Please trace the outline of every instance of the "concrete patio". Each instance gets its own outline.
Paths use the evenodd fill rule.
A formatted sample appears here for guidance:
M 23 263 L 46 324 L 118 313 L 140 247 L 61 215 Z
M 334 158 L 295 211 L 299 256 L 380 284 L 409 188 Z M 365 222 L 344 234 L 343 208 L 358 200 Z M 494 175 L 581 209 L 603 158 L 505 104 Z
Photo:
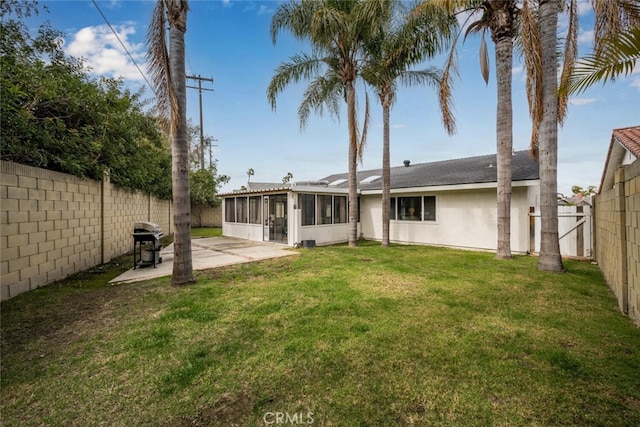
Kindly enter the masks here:
M 286 246 L 265 242 L 258 242 L 226 237 L 213 237 L 211 238 L 200 238 L 192 239 L 192 254 L 194 271 L 214 268 L 224 266 L 261 260 L 286 256 L 296 255 L 298 252 Z M 160 254 L 162 261 L 154 267 L 148 266 L 131 269 L 110 281 L 110 283 L 128 283 L 146 280 L 171 275 L 173 267 L 173 244 L 161 249 Z M 133 254 L 130 260 L 133 264 Z

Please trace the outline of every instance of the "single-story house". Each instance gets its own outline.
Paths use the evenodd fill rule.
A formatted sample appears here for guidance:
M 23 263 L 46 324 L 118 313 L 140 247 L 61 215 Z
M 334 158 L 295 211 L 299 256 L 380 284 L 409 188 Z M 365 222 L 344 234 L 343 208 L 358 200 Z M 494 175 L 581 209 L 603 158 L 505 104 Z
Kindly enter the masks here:
M 497 238 L 496 154 L 467 158 L 416 164 L 405 161 L 403 166 L 391 167 L 390 241 L 400 243 L 423 244 L 483 250 L 496 250 Z M 328 176 L 320 180 L 287 184 L 250 183 L 246 189 L 220 195 L 223 200 L 223 235 L 259 241 L 269 241 L 294 246 L 306 241 L 314 241 L 318 245 L 348 242 L 348 173 Z M 512 156 L 511 247 L 514 253 L 528 253 L 530 236 L 529 217 L 530 207 L 537 207 L 539 203 L 539 168 L 526 151 L 517 151 Z M 381 192 L 382 188 L 381 169 L 357 172 L 359 204 L 358 235 L 363 239 L 382 240 Z

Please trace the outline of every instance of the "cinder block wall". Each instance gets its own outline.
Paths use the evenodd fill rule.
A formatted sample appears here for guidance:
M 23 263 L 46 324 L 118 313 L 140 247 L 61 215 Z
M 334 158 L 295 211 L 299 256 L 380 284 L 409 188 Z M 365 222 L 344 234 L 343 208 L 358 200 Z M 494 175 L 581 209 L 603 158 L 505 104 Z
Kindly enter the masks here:
M 85 180 L 69 175 L 0 160 L 0 299 L 4 300 L 50 283 L 109 260 L 132 250 L 132 229 L 134 221 L 152 221 L 160 224 L 165 234 L 172 233 L 170 201 L 157 200 L 140 192 L 130 192 L 113 186 L 108 179 L 101 181 Z
M 627 180 L 625 184 L 626 209 L 627 247 L 627 277 L 629 289 L 629 314 L 639 326 L 640 324 L 640 161 L 637 161 L 627 169 L 626 174 Z
M 215 227 L 222 228 L 222 217 L 221 212 L 222 210 L 220 206 L 216 207 L 212 207 L 204 205 L 192 204 L 191 206 L 192 226 L 193 228 L 202 227 Z
M 631 317 L 640 326 L 640 160 L 616 172 L 616 183 L 614 188 L 595 196 L 595 212 L 594 227 L 596 251 L 596 259 L 607 283 L 615 294 L 618 301 L 620 310 Z

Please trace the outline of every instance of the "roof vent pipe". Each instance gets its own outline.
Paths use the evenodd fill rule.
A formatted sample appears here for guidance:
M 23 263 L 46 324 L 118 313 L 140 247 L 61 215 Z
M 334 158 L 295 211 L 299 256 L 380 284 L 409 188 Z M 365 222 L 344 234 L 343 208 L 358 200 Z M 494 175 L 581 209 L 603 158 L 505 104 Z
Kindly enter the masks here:
M 405 167 L 409 167 L 410 165 L 410 160 L 404 160 L 404 162 L 403 162 Z

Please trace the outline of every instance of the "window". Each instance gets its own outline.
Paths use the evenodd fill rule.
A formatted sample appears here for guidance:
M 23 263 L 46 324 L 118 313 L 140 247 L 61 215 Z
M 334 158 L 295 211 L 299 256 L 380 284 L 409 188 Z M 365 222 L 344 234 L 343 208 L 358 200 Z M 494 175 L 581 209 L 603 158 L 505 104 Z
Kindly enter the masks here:
M 396 198 L 390 198 L 390 209 L 389 216 L 390 220 L 395 220 L 396 218 Z
M 436 196 L 424 196 L 424 221 L 436 221 Z
M 325 224 L 332 224 L 332 195 L 317 195 L 317 205 L 318 209 L 317 222 L 318 225 Z
M 426 196 L 422 197 L 393 197 L 390 201 L 390 220 L 418 221 L 436 221 L 436 196 Z
M 249 198 L 249 223 L 254 224 L 261 224 L 261 196 L 253 196 Z
M 225 221 L 228 222 L 235 222 L 235 198 L 225 198 Z
M 347 196 L 333 196 L 334 206 L 334 210 L 333 223 L 335 224 L 344 223 L 348 223 L 347 210 Z
M 300 194 L 299 200 L 299 204 L 301 208 L 302 220 L 302 226 L 315 225 L 315 195 L 311 194 Z
M 422 217 L 422 197 L 398 197 L 398 216 L 400 220 L 415 221 L 421 221 Z
M 247 207 L 247 200 L 246 196 L 241 198 L 236 198 L 236 222 L 243 223 L 247 223 L 248 214 Z

